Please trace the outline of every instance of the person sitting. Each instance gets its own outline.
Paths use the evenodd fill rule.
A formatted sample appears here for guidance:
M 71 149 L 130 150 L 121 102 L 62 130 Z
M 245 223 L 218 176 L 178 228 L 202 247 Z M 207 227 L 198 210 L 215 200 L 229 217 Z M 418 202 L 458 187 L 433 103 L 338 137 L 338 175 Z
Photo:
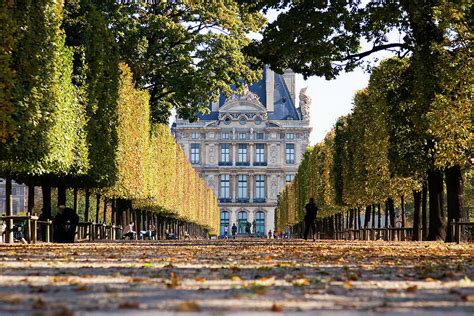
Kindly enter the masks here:
M 154 225 L 149 225 L 148 230 L 142 231 L 140 231 L 139 235 L 139 239 L 142 240 L 146 237 L 149 239 L 147 240 L 151 240 L 154 232 L 156 236 L 156 230 Z
M 134 229 L 134 222 L 132 221 L 127 225 L 126 225 L 123 231 L 122 239 L 124 239 L 128 237 L 131 240 L 135 240 L 136 238 L 136 232 L 132 229 Z
M 66 221 L 66 229 L 65 242 L 69 243 L 73 243 L 75 239 L 76 232 L 77 226 L 79 222 L 79 218 L 78 214 L 74 211 L 74 209 L 66 207 L 65 209 L 64 207 L 63 215 Z
M 52 222 L 53 230 L 53 242 L 62 243 L 66 242 L 68 238 L 68 233 L 66 225 L 67 223 L 67 219 L 64 213 L 65 207 L 64 205 L 60 205 L 59 207 L 58 205 L 58 212 L 54 218 Z

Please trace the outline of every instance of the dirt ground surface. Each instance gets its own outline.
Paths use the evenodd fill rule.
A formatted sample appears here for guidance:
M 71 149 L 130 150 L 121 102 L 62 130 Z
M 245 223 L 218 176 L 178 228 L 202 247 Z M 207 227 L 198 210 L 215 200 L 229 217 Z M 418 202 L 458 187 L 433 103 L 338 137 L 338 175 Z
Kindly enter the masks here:
M 0 315 L 24 314 L 29 315 L 141 315 L 172 314 L 183 312 L 219 315 L 249 315 L 259 313 L 297 313 L 303 315 L 474 315 L 474 244 L 451 244 L 424 242 L 342 241 L 319 241 L 238 239 L 225 241 L 172 241 L 85 243 L 66 245 L 57 244 L 13 245 L 0 244 Z

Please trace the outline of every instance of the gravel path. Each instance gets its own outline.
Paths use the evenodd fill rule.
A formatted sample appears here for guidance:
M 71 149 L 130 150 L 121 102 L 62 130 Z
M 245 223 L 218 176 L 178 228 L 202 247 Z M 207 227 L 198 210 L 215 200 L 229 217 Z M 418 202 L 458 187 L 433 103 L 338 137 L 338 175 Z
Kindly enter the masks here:
M 276 241 L 244 239 L 228 241 L 178 241 L 86 243 L 68 245 L 48 244 L 32 245 L 12 245 L 0 244 L 0 315 L 22 314 L 49 315 L 154 315 L 158 312 L 163 313 L 187 312 L 223 315 L 249 315 L 256 312 L 274 313 L 279 312 L 307 315 L 473 315 L 474 309 L 474 245 L 460 245 L 439 243 L 338 241 L 305 242 L 301 241 Z

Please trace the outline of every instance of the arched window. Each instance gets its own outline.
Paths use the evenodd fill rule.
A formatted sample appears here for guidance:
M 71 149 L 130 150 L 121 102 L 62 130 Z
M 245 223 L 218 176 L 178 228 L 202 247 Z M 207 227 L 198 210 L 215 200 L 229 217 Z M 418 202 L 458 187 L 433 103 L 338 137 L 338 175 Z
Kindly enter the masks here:
M 245 234 L 246 227 L 247 223 L 247 212 L 243 211 L 240 211 L 238 214 L 238 233 L 241 234 Z
M 228 226 L 228 231 L 230 231 L 229 222 L 229 220 L 230 216 L 228 211 L 223 210 L 222 212 L 221 210 L 220 221 L 220 235 L 223 236 L 224 234 L 224 227 L 227 226 Z
M 262 211 L 258 211 L 255 216 L 255 220 L 256 228 L 255 228 L 257 237 L 258 236 L 264 236 L 265 234 L 265 213 Z

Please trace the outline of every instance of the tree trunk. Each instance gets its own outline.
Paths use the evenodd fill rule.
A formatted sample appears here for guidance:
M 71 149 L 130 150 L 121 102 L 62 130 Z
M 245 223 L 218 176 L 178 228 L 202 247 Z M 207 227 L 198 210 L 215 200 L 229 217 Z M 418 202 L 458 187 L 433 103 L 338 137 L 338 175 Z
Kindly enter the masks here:
M 46 219 L 50 219 L 52 218 L 51 201 L 51 188 L 50 184 L 46 183 L 42 183 L 42 197 L 43 201 L 42 212 L 43 212 Z
M 111 225 L 115 225 L 117 224 L 116 211 L 116 199 L 114 198 L 112 198 L 111 207 Z
M 404 195 L 402 195 L 401 198 L 401 227 L 404 228 L 406 227 L 406 221 L 405 206 L 405 202 Z
M 374 204 L 372 204 L 372 210 L 371 223 L 371 227 L 373 228 L 377 227 L 375 226 L 376 222 L 376 205 Z
M 378 212 L 378 223 L 377 228 L 381 228 L 382 224 L 381 218 L 382 218 L 381 214 L 382 208 L 381 210 L 381 205 L 382 204 L 378 203 L 378 208 L 377 206 Z
M 89 221 L 89 217 L 90 201 L 90 191 L 91 190 L 87 189 L 85 191 L 85 202 L 84 217 L 84 221 L 87 222 Z
M 107 223 L 107 217 L 106 219 L 107 213 L 107 199 L 104 195 L 103 213 L 103 222 L 106 223 Z
M 35 202 L 35 189 L 34 185 L 30 184 L 29 186 L 28 184 L 28 207 L 27 205 L 28 214 L 31 215 L 33 211 Z
M 371 211 L 371 206 L 369 205 L 370 206 L 366 206 L 365 212 L 364 223 L 364 228 L 368 228 L 369 226 Z
M 448 221 L 446 238 L 446 242 L 453 242 L 454 240 L 452 223 L 461 221 L 464 217 L 464 193 L 463 191 L 464 187 L 462 174 L 460 166 L 458 165 L 446 169 L 446 179 L 447 201 Z
M 445 240 L 445 225 L 443 219 L 444 214 L 443 205 L 443 176 L 441 170 L 437 169 L 431 169 L 428 173 L 429 206 L 429 230 L 427 240 L 433 241 L 440 240 Z
M 387 201 L 387 212 L 389 216 L 389 226 L 391 227 L 395 227 L 395 215 L 394 202 L 392 198 L 388 198 Z
M 78 190 L 79 189 L 75 188 L 73 190 L 73 208 L 75 213 L 77 213 L 78 209 L 77 210 L 78 202 Z
M 389 213 L 390 211 L 388 199 L 385 203 L 385 228 L 389 228 L 390 227 L 389 218 Z
M 351 209 L 349 211 L 349 229 L 353 229 L 354 221 L 354 211 L 355 210 Z
M 357 207 L 357 229 L 361 229 L 361 214 L 360 207 Z
M 422 235 L 421 233 L 422 240 L 427 240 L 428 233 L 427 210 L 427 199 L 428 195 L 427 188 L 427 182 L 423 180 L 422 188 L 422 192 L 421 211 L 421 215 Z
M 8 216 L 14 215 L 12 213 L 12 181 L 11 177 L 8 173 L 6 176 L 5 183 L 5 215 Z M 4 240 L 8 243 L 12 243 L 14 242 L 13 231 L 13 220 L 9 219 L 11 220 L 6 220 L 6 231 L 5 236 L 6 240 Z
M 420 218 L 421 198 L 421 191 L 415 191 L 413 192 L 414 196 L 414 205 L 413 226 L 413 233 L 412 240 L 415 241 L 419 241 L 421 240 L 420 229 Z
M 96 211 L 95 222 L 98 223 L 99 223 L 100 204 L 100 194 L 96 194 Z
M 57 201 L 57 206 L 64 205 L 62 206 L 66 206 L 66 187 L 62 181 L 59 182 L 57 189 L 57 196 L 58 200 Z

